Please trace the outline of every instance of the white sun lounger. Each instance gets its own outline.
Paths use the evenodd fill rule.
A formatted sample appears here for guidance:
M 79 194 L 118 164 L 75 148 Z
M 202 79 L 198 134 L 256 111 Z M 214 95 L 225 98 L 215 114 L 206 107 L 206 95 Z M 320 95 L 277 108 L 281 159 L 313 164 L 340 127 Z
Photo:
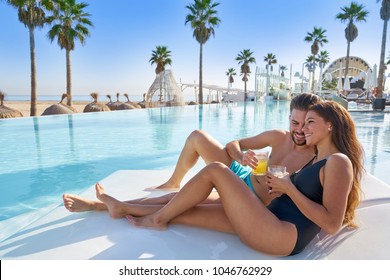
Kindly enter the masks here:
M 0 260 L 21 260 L 25 259 L 34 260 L 83 260 L 92 259 L 115 260 L 143 260 L 147 259 L 158 260 L 162 259 L 167 260 L 215 260 L 234 259 L 238 260 L 277 259 L 382 259 L 390 260 L 390 243 L 388 239 L 390 235 L 390 187 L 367 173 L 363 182 L 363 187 L 366 194 L 357 212 L 359 228 L 354 230 L 343 229 L 335 235 L 329 236 L 322 233 L 301 253 L 294 256 L 280 258 L 260 253 L 244 245 L 237 236 L 213 231 L 178 225 L 172 225 L 165 231 L 137 228 L 131 225 L 124 219 L 113 219 L 105 212 L 70 213 L 61 204 L 49 213 L 11 237 L 0 243 Z M 106 188 L 107 193 L 124 200 L 141 197 L 162 195 L 161 191 L 148 192 L 144 191 L 144 187 L 157 185 L 167 179 L 172 170 L 121 170 L 100 181 Z M 82 196 L 92 198 L 96 195 L 92 185 Z

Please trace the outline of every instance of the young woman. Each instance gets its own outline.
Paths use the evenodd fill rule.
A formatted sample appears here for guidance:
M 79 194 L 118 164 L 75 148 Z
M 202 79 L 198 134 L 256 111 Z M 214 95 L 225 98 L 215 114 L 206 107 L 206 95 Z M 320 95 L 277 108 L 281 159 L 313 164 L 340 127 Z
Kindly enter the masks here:
M 267 173 L 267 184 L 271 191 L 284 194 L 272 201 L 270 205 L 265 206 L 237 175 L 232 172 L 225 164 L 218 162 L 210 163 L 195 176 L 165 205 L 146 205 L 121 202 L 104 193 L 104 189 L 100 184 L 96 184 L 97 198 L 105 204 L 112 217 L 127 217 L 130 222 L 136 226 L 160 229 L 166 229 L 169 223 L 183 224 L 227 232 L 234 233 L 247 245 L 261 252 L 276 255 L 291 255 L 301 252 L 321 229 L 330 234 L 335 234 L 343 225 L 355 226 L 353 219 L 360 195 L 360 180 L 363 170 L 362 158 L 363 150 L 357 138 L 353 121 L 349 114 L 342 106 L 330 101 L 317 104 L 311 107 L 306 116 L 304 130 L 307 145 L 316 146 L 317 156 L 301 170 L 283 178 L 278 178 Z M 218 204 L 202 204 L 215 187 L 220 199 Z

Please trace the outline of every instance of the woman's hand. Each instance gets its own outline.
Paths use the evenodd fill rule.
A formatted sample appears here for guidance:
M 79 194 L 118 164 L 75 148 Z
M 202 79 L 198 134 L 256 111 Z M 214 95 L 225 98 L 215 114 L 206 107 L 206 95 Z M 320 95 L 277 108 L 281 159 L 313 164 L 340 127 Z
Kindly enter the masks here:
M 266 183 L 269 189 L 269 194 L 287 194 L 289 190 L 293 187 L 295 187 L 292 183 L 290 179 L 289 173 L 287 172 L 282 176 L 284 177 L 277 177 L 272 174 L 273 173 L 267 172 L 266 175 Z

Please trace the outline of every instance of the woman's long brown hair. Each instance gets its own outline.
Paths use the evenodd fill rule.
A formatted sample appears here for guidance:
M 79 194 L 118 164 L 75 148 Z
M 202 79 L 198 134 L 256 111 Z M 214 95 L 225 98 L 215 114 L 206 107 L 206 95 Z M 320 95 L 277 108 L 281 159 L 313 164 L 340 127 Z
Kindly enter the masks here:
M 326 121 L 332 123 L 332 140 L 340 152 L 346 155 L 351 161 L 353 168 L 353 179 L 352 188 L 349 194 L 346 211 L 343 224 L 354 227 L 357 225 L 354 223 L 355 211 L 360 201 L 362 193 L 360 183 L 364 170 L 363 162 L 364 152 L 363 148 L 358 139 L 356 133 L 354 121 L 346 109 L 334 101 L 326 101 L 312 106 L 310 110 L 315 112 Z

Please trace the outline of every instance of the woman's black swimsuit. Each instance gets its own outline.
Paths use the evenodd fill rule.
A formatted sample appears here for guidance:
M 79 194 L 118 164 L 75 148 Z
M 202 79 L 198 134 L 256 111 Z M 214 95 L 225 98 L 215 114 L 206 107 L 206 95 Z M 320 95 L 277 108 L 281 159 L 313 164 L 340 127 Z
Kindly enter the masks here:
M 301 252 L 307 245 L 321 230 L 317 225 L 306 217 L 298 208 L 291 199 L 290 197 L 285 194 L 274 199 L 267 208 L 281 220 L 290 222 L 296 226 L 298 235 L 296 244 L 290 255 L 293 255 Z M 320 169 L 326 164 L 326 159 L 321 160 L 313 164 L 311 164 L 314 159 L 299 171 L 291 175 L 290 178 L 292 182 L 300 192 L 313 201 L 322 205 L 323 189 L 320 180 Z

